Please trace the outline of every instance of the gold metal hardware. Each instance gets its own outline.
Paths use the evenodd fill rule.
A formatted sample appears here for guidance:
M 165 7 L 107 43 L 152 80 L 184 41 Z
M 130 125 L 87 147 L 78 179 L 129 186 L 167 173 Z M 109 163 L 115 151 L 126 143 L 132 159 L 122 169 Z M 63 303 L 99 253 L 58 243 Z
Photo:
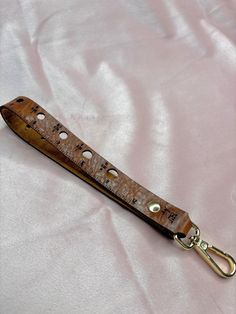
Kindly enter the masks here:
M 233 276 L 235 274 L 236 270 L 236 263 L 232 256 L 222 251 L 214 246 L 210 245 L 205 241 L 201 239 L 200 238 L 200 229 L 194 224 L 193 223 L 193 227 L 195 234 L 187 238 L 187 242 L 179 238 L 178 234 L 174 234 L 174 239 L 180 246 L 186 250 L 190 250 L 190 249 L 194 248 L 196 251 L 218 275 L 224 278 L 228 278 Z M 220 265 L 216 263 L 216 261 L 210 256 L 210 252 L 222 258 L 226 261 L 228 262 L 229 270 L 226 272 L 222 269 Z
M 158 211 L 162 208 L 161 207 L 158 203 L 154 202 L 150 202 L 148 205 L 148 209 L 152 212 L 155 213 L 160 212 Z

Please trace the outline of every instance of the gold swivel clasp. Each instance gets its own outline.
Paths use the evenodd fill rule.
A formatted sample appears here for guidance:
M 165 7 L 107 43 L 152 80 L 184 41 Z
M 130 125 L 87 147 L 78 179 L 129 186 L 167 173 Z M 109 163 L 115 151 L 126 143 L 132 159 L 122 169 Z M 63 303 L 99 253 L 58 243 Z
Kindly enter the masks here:
M 174 239 L 180 246 L 186 250 L 188 250 L 192 248 L 194 248 L 197 252 L 208 264 L 218 275 L 224 278 L 228 278 L 234 275 L 236 271 L 236 263 L 232 256 L 222 251 L 214 246 L 210 245 L 205 241 L 201 239 L 200 238 L 200 231 L 198 227 L 194 224 L 193 223 L 193 227 L 195 231 L 195 235 L 193 235 L 188 238 L 188 242 L 184 242 L 182 239 L 178 237 L 178 233 L 174 235 Z M 224 271 L 221 267 L 210 255 L 210 253 L 212 253 L 222 258 L 226 261 L 227 261 L 229 267 L 227 272 Z

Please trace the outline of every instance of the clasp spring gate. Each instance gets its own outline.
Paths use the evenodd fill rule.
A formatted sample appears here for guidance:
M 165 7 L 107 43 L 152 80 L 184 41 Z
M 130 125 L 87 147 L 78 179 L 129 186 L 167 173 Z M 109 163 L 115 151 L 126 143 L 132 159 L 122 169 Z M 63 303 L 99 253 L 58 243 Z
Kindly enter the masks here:
M 174 235 L 174 239 L 180 246 L 186 250 L 190 250 L 190 249 L 194 248 L 196 251 L 218 275 L 224 278 L 228 278 L 233 276 L 235 274 L 236 270 L 236 263 L 232 256 L 209 244 L 205 241 L 200 238 L 200 229 L 194 224 L 193 223 L 193 227 L 195 231 L 195 235 L 189 237 L 189 243 L 184 242 L 177 234 Z M 216 261 L 210 256 L 210 252 L 222 258 L 227 261 L 229 268 L 228 272 L 226 272 L 222 269 L 220 265 L 216 263 Z

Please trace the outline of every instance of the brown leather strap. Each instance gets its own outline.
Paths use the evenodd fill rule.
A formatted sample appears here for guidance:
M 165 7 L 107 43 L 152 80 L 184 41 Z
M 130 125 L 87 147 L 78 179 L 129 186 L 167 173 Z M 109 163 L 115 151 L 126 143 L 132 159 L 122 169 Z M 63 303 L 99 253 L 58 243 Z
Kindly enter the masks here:
M 131 179 L 102 157 L 66 128 L 57 120 L 44 109 L 36 103 L 28 98 L 22 96 L 0 107 L 1 114 L 8 125 L 13 131 L 28 143 L 76 175 L 119 203 L 172 239 L 175 233 L 180 237 L 185 237 L 193 225 L 186 212 L 172 205 L 146 189 Z

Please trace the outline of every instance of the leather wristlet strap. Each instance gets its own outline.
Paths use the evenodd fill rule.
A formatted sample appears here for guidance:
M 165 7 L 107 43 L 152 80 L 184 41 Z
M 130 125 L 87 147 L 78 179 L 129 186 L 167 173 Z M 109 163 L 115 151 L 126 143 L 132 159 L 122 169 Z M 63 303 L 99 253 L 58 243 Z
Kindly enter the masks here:
M 58 163 L 62 166 L 122 205 L 170 238 L 174 238 L 183 246 L 191 247 L 197 246 L 198 232 L 194 238 L 196 243 L 192 241 L 189 246 L 181 242 L 181 238 L 185 238 L 191 229 L 196 227 L 192 222 L 186 212 L 172 205 L 146 189 L 131 179 L 109 162 L 102 157 L 65 127 L 44 109 L 36 103 L 30 99 L 22 96 L 0 107 L 1 114 L 8 125 L 13 131 L 28 143 Z
M 127 208 L 170 237 L 177 233 L 181 236 L 186 236 L 192 225 L 187 213 L 163 200 L 135 182 L 102 157 L 65 127 L 44 109 L 33 101 L 25 97 L 18 97 L 18 98 L 1 107 L 1 112 L 4 119 L 10 128 L 28 143 L 36 148 L 46 155 L 90 184 Z

